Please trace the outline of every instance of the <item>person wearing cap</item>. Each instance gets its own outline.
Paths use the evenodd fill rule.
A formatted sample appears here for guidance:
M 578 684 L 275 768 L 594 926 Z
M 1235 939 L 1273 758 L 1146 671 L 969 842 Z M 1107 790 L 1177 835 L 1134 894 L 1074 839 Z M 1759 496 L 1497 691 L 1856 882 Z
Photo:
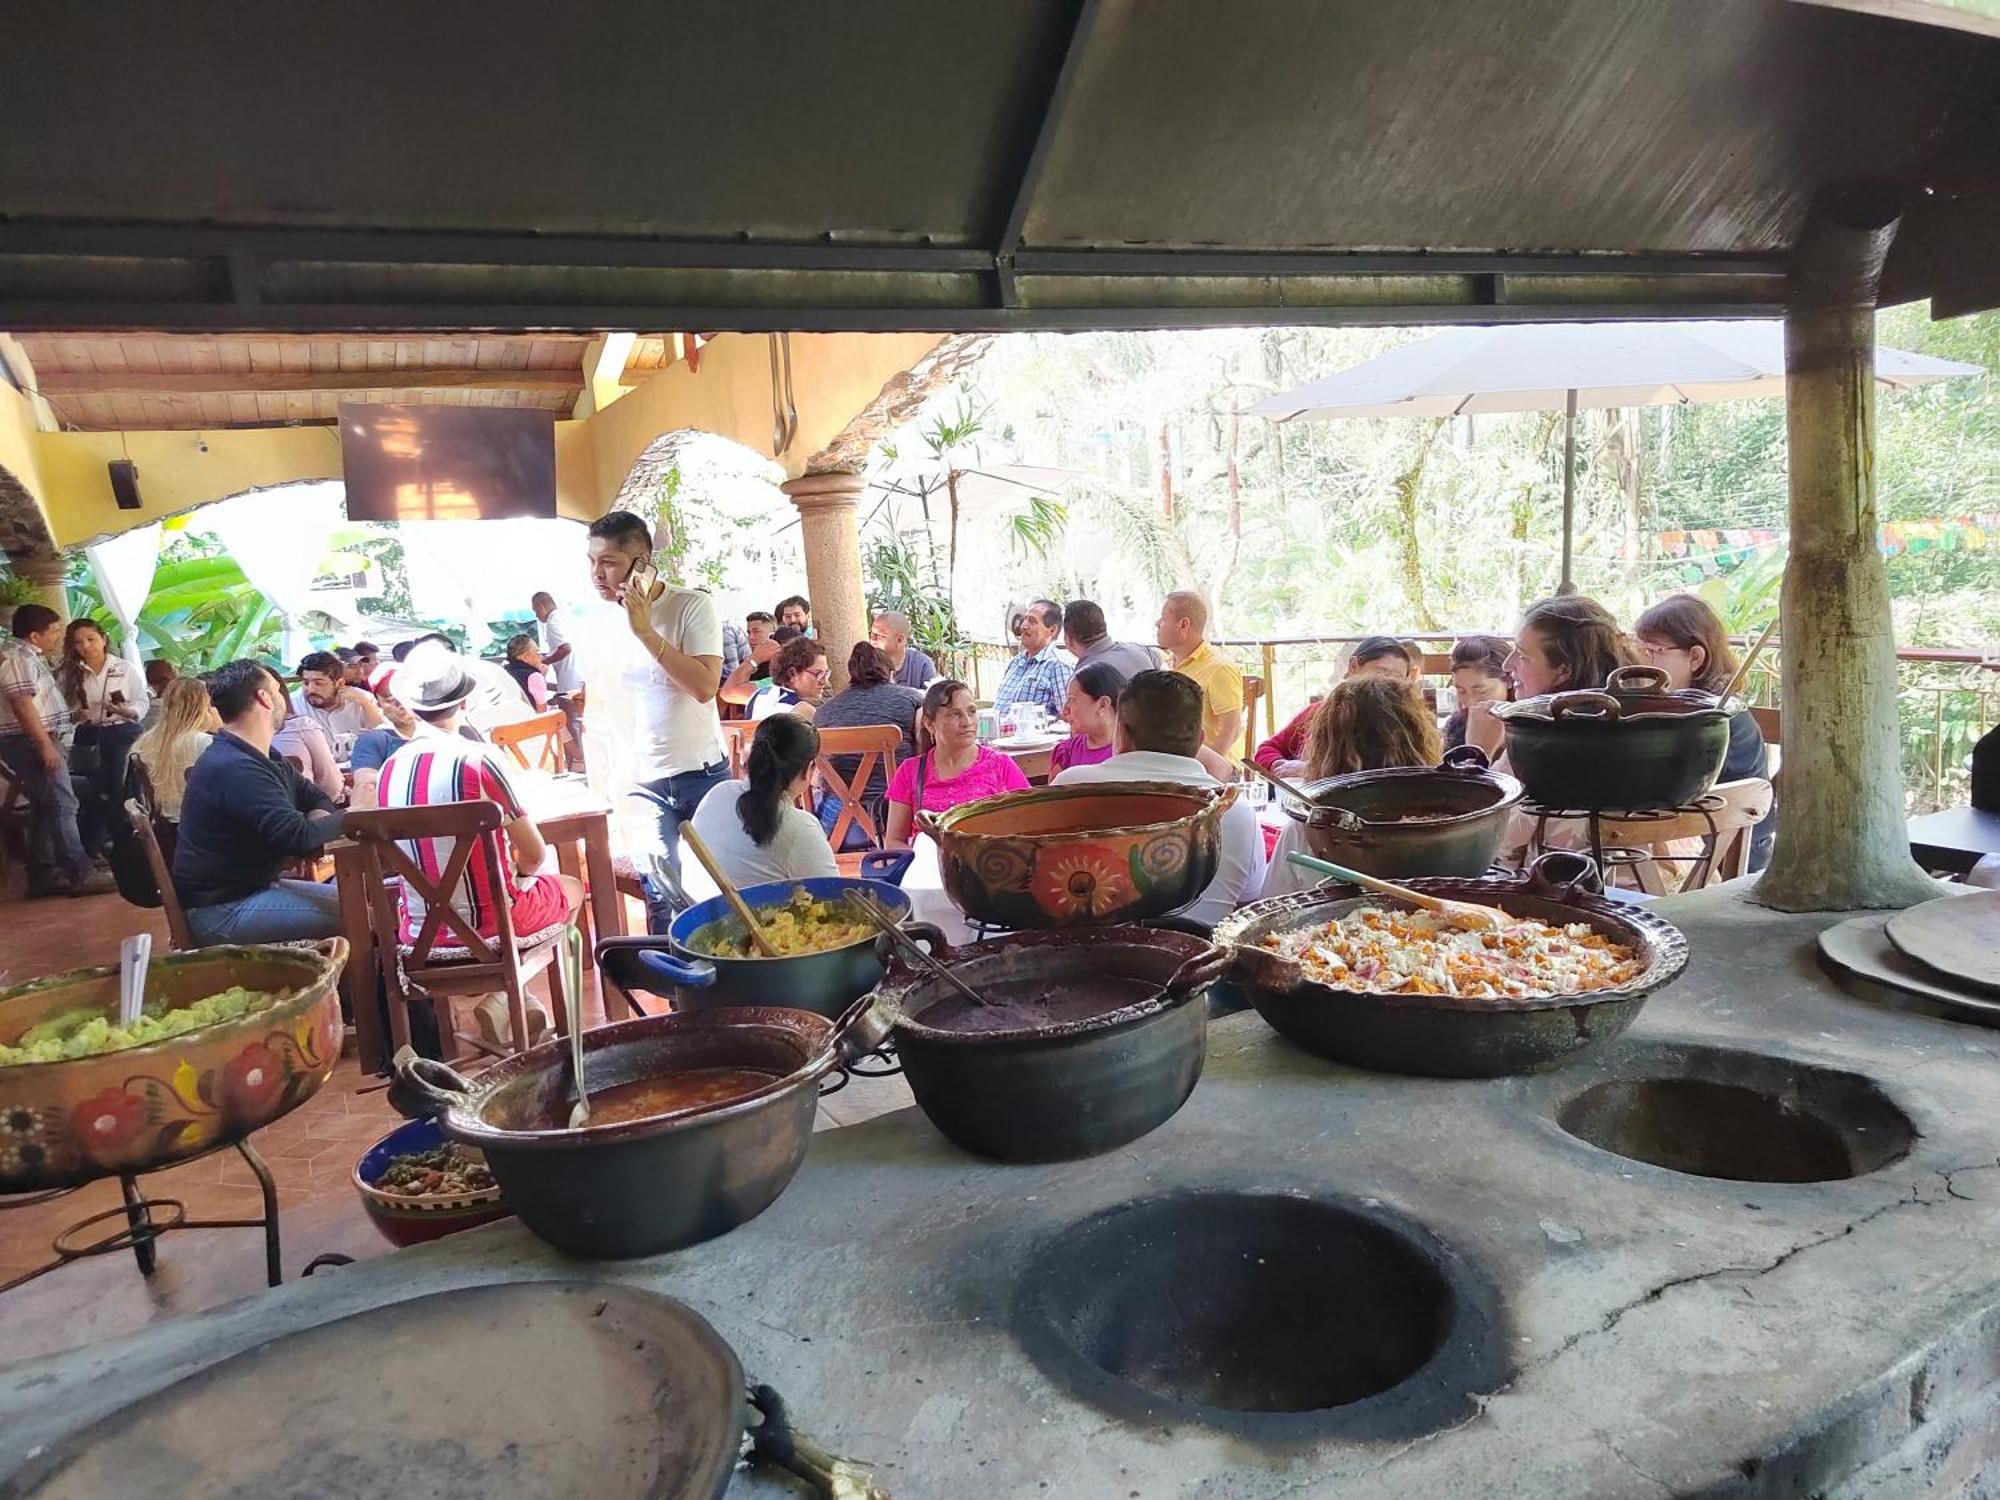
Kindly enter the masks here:
M 380 770 L 391 755 L 416 733 L 419 721 L 394 694 L 391 686 L 399 665 L 393 662 L 378 669 L 368 684 L 368 689 L 376 698 L 385 716 L 386 724 L 357 736 L 351 753 L 350 770 L 353 780 L 349 804 L 354 811 L 372 810 L 378 806 L 376 791 Z M 481 737 L 468 725 L 461 723 L 457 732 L 462 736 L 476 741 Z
M 280 877 L 286 864 L 314 854 L 339 834 L 340 818 L 333 801 L 273 750 L 273 737 L 288 715 L 288 700 L 282 683 L 269 668 L 247 658 L 226 664 L 210 676 L 208 690 L 222 726 L 187 775 L 171 878 L 197 944 L 282 942 L 336 936 L 343 931 L 338 893 L 332 885 Z
M 483 936 L 497 936 L 500 902 L 506 902 L 517 939 L 522 940 L 575 916 L 583 897 L 582 883 L 565 875 L 539 872 L 549 851 L 517 793 L 502 751 L 460 733 L 465 705 L 478 689 L 460 657 L 438 642 L 425 642 L 415 647 L 394 674 L 395 698 L 413 720 L 413 732 L 381 765 L 373 792 L 380 809 L 407 809 L 478 800 L 497 802 L 505 818 L 499 837 L 499 869 L 482 849 L 474 854 L 450 900 L 453 909 Z M 453 857 L 456 840 L 450 836 L 399 841 L 403 854 L 432 880 L 440 878 Z M 401 890 L 401 940 L 413 943 L 428 914 L 423 898 L 406 881 Z M 478 1022 L 489 1043 L 503 1046 L 504 997 L 489 995 L 479 1003 Z M 546 1023 L 538 1014 L 530 1019 L 536 1032 Z

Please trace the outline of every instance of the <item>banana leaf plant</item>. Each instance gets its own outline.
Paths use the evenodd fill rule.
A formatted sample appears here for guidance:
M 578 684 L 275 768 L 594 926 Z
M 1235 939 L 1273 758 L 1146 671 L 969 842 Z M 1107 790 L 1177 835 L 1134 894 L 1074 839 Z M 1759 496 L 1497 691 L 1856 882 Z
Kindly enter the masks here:
M 273 656 L 281 646 L 283 622 L 273 603 L 247 580 L 238 564 L 229 557 L 198 557 L 162 562 L 156 572 L 152 589 L 135 622 L 143 656 L 166 658 L 183 676 L 204 673 L 243 656 Z M 116 641 L 121 633 L 92 579 L 72 576 L 67 585 L 72 614 L 95 618 Z

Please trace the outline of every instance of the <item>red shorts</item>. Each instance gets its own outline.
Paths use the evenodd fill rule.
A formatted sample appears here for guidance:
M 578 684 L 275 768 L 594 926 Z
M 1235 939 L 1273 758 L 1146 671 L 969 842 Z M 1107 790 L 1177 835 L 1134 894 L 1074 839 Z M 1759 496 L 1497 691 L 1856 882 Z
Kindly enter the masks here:
M 558 876 L 542 873 L 534 876 L 520 888 L 514 898 L 511 909 L 512 922 L 517 939 L 524 939 L 552 925 L 564 921 L 568 914 L 568 902 Z

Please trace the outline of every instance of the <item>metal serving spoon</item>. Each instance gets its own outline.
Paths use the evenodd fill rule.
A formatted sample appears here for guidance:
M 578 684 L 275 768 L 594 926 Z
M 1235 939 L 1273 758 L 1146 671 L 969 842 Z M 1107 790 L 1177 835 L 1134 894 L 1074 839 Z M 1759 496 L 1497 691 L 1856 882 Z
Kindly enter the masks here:
M 583 1039 L 583 1010 L 581 949 L 582 941 L 580 930 L 573 924 L 565 935 L 563 944 L 564 984 L 569 1013 L 568 1017 L 573 1077 L 576 1098 L 568 1119 L 568 1129 L 582 1129 L 589 1121 L 591 1112 L 586 1090 Z

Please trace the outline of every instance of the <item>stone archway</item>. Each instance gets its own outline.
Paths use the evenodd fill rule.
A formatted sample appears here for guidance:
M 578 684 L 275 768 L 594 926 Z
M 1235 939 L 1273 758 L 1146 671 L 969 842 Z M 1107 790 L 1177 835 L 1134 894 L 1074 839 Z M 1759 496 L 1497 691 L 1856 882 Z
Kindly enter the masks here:
M 0 466 L 0 547 L 15 575 L 42 590 L 61 590 L 64 561 L 33 493 L 10 471 Z
M 661 567 L 685 583 L 722 592 L 736 591 L 767 609 L 772 598 L 801 586 L 805 565 L 796 552 L 796 530 L 783 532 L 794 513 L 779 486 L 785 475 L 780 464 L 733 440 L 701 429 L 681 428 L 659 435 L 640 452 L 616 490 L 612 507 L 637 513 L 653 524 Z

